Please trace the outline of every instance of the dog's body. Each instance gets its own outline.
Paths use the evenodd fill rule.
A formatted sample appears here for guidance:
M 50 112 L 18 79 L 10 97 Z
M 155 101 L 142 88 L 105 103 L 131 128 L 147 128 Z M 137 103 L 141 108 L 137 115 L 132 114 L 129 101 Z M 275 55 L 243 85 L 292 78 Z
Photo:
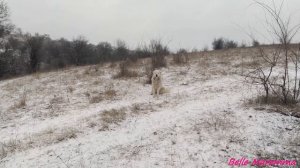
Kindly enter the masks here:
M 152 84 L 152 93 L 150 94 L 156 95 L 154 94 L 158 95 L 160 94 L 162 87 L 162 76 L 160 71 L 158 70 L 154 70 L 153 73 L 151 80 Z

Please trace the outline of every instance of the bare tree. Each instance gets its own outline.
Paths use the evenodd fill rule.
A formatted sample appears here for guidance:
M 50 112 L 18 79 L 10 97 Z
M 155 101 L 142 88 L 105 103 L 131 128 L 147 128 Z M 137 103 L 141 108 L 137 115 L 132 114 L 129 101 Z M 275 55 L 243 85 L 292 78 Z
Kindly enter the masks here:
M 0 38 L 4 38 L 2 37 L 4 36 L 10 33 L 10 32 L 13 28 L 13 26 L 14 25 L 10 24 L 9 19 L 9 10 L 7 4 L 4 2 L 6 1 L 0 0 Z
M 41 56 L 41 52 L 40 52 L 42 48 L 45 37 L 38 34 L 35 34 L 35 36 L 29 36 L 27 40 L 27 44 L 29 48 L 30 58 L 30 64 L 31 72 L 36 72 L 38 69 L 38 65 L 40 61 Z
M 167 66 L 167 62 L 165 58 L 165 56 L 169 54 L 170 53 L 168 47 L 161 42 L 161 40 L 151 40 L 149 46 L 149 50 L 151 54 L 152 66 L 153 69 L 162 67 L 166 67 Z
M 296 100 L 299 98 L 300 92 L 300 77 L 299 79 L 298 74 L 300 72 L 298 72 L 300 68 L 299 63 L 300 65 L 300 43 L 299 43 L 297 48 L 296 50 L 292 50 L 292 54 L 291 58 L 293 63 L 294 63 L 294 67 L 295 75 L 294 80 L 293 95 L 293 99 Z
M 275 51 L 271 54 L 265 51 L 264 47 L 258 47 L 259 51 L 259 57 L 263 62 L 262 66 L 256 67 L 254 71 L 249 72 L 246 78 L 251 79 L 253 83 L 261 84 L 265 90 L 266 94 L 266 102 L 268 99 L 270 90 L 285 104 L 292 102 L 297 102 L 299 89 L 298 69 L 299 57 L 299 52 L 293 51 L 291 42 L 297 33 L 300 27 L 298 23 L 297 25 L 291 26 L 291 17 L 284 19 L 282 15 L 283 5 L 283 0 L 277 8 L 274 0 L 272 0 L 272 5 L 268 5 L 262 2 L 254 0 L 255 3 L 263 9 L 266 13 L 266 19 L 267 29 L 271 34 L 276 39 L 279 44 L 275 46 Z M 290 65 L 291 62 L 293 62 L 295 66 L 295 76 L 294 83 L 291 82 Z M 273 74 L 274 68 L 281 69 L 283 68 L 283 72 L 279 71 L 275 78 Z M 278 80 L 270 80 L 274 78 L 273 77 Z
M 74 39 L 72 44 L 73 44 L 74 53 L 73 57 L 73 61 L 76 66 L 84 64 L 83 58 L 84 59 L 87 55 L 88 41 L 82 36 L 77 37 L 79 38 Z

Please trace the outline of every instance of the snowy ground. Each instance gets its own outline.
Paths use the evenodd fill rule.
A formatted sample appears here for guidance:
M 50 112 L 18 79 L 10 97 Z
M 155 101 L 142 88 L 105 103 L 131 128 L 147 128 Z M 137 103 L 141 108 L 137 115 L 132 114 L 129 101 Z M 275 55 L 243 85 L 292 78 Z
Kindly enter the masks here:
M 173 65 L 170 59 L 168 67 L 161 69 L 164 79 L 163 83 L 168 92 L 158 97 L 150 96 L 151 86 L 145 83 L 146 78 L 144 67 L 150 63 L 146 60 L 141 60 L 133 66 L 135 71 L 139 72 L 140 77 L 117 79 L 113 78 L 118 69 L 109 64 L 71 68 L 54 72 L 36 74 L 10 80 L 0 81 L 0 167 L 138 167 L 227 167 L 229 158 L 238 158 L 245 157 L 250 159 L 260 157 L 271 159 L 298 159 L 299 163 L 300 139 L 299 130 L 300 120 L 294 117 L 282 115 L 264 107 L 259 108 L 246 105 L 248 100 L 257 95 L 257 89 L 252 87 L 245 83 L 241 74 L 247 67 L 241 68 L 241 60 L 248 62 L 248 56 L 254 53 L 253 49 L 239 49 L 198 54 L 191 56 L 190 64 L 181 66 Z

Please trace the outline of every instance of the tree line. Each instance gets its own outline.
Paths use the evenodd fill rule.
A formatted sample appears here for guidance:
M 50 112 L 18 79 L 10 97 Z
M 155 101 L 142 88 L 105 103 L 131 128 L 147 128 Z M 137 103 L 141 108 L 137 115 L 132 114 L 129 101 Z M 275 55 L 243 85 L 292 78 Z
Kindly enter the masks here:
M 4 0 L 0 0 L 0 78 L 4 78 L 32 73 L 39 71 L 43 71 L 63 68 L 69 66 L 77 66 L 107 62 L 111 62 L 130 59 L 130 60 L 134 61 L 140 58 L 151 57 L 155 67 L 164 65 L 165 63 L 163 56 L 170 54 L 168 46 L 163 44 L 160 40 L 153 40 L 148 44 L 141 45 L 133 50 L 129 49 L 129 48 L 125 41 L 118 40 L 114 46 L 108 42 L 101 42 L 95 45 L 91 43 L 84 37 L 80 36 L 72 40 L 68 40 L 64 38 L 58 39 L 53 39 L 48 35 L 23 33 L 20 29 L 15 28 L 9 19 L 9 10 L 7 5 Z M 220 38 L 214 40 L 211 47 L 215 50 L 227 48 L 234 48 L 238 47 L 237 42 Z M 182 48 L 177 52 L 182 56 Z

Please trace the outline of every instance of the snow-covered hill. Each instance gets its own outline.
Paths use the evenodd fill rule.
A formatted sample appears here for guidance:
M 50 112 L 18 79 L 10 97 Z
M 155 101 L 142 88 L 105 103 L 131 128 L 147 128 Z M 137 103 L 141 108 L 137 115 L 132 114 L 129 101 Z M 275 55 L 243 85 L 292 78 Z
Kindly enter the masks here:
M 150 95 L 151 85 L 145 84 L 146 77 L 145 68 L 150 63 L 148 59 L 140 60 L 131 66 L 134 71 L 138 72 L 139 77 L 115 79 L 118 68 L 110 64 L 70 68 L 53 72 L 41 73 L 0 82 L 0 167 L 139 167 L 227 167 L 229 158 L 248 158 L 287 159 L 294 160 L 300 158 L 300 137 L 299 132 L 300 120 L 291 116 L 287 116 L 277 113 L 275 109 L 264 107 L 259 108 L 247 104 L 248 100 L 257 96 L 258 89 L 246 83 L 241 75 L 247 66 L 241 68 L 242 60 L 249 64 L 251 54 L 255 54 L 255 50 L 250 48 L 192 54 L 188 65 L 174 65 L 171 59 L 168 60 L 170 66 L 161 69 L 164 79 L 163 83 L 168 92 L 156 97 Z

